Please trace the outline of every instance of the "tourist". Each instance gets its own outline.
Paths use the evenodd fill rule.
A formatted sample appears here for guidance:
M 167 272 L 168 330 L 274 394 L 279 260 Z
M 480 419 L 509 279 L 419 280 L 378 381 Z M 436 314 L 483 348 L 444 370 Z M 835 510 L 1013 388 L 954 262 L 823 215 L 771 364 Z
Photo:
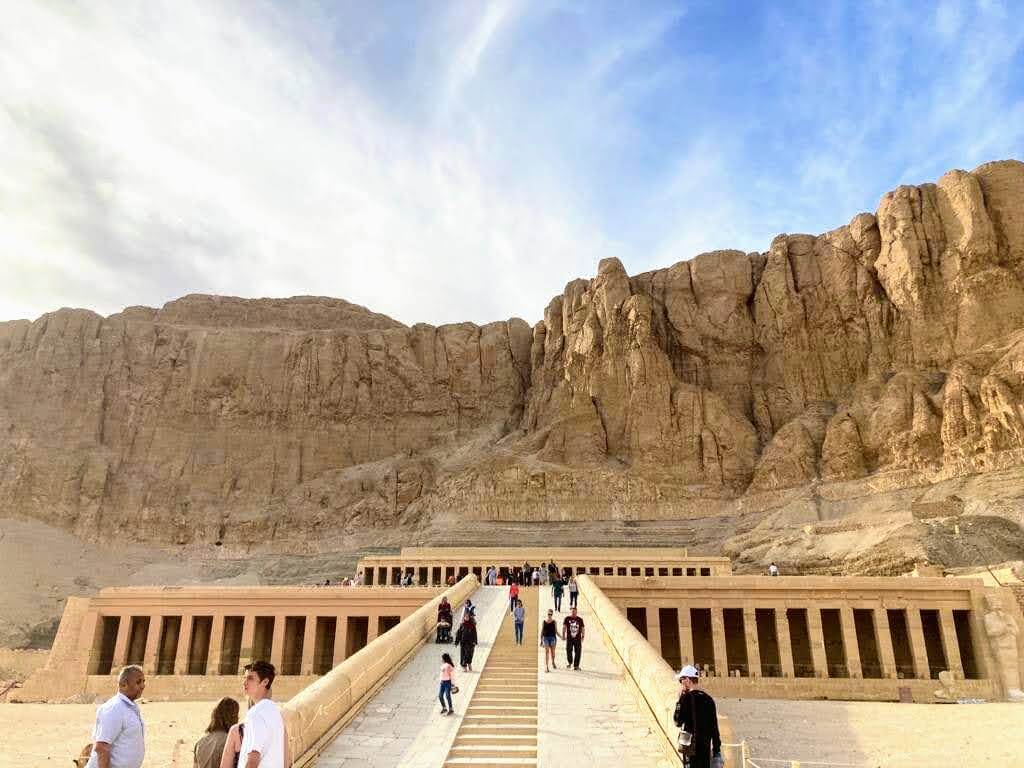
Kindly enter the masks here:
M 517 599 L 513 612 L 515 635 L 515 642 L 518 646 L 523 644 L 523 640 L 525 617 L 525 609 L 521 600 Z
M 575 576 L 571 576 L 569 582 L 568 587 L 570 608 L 575 608 L 578 603 L 579 586 L 576 580 Z
M 204 736 L 199 739 L 194 746 L 193 752 L 194 760 L 194 768 L 219 768 L 222 763 L 222 758 L 230 729 L 238 723 L 239 705 L 235 699 L 228 697 L 223 697 L 216 705 L 211 714 L 211 719 Z
M 451 642 L 451 636 L 450 632 L 452 624 L 453 616 L 452 608 L 446 597 L 443 596 L 437 610 L 437 625 L 436 643 Z
M 550 662 L 550 667 L 557 669 L 555 662 L 555 650 L 557 642 L 557 625 L 553 616 L 553 612 L 550 608 L 547 612 L 547 618 L 541 622 L 541 631 L 540 644 L 544 649 L 545 659 L 545 671 L 549 673 L 549 660 Z
M 529 586 L 529 581 L 532 571 L 531 567 L 528 562 L 524 562 L 523 567 L 520 574 L 520 586 Z
M 566 644 L 567 666 L 579 672 L 582 652 L 582 644 L 585 634 L 585 627 L 583 619 L 577 615 L 577 609 L 574 605 L 570 610 L 570 615 L 565 618 L 563 623 L 562 638 Z
M 285 726 L 278 706 L 272 699 L 272 685 L 277 673 L 274 665 L 261 659 L 244 666 L 243 691 L 251 703 L 245 719 L 239 755 L 239 766 L 247 768 L 282 768 L 290 764 Z
M 144 722 L 137 702 L 146 687 L 144 670 L 136 664 L 123 667 L 118 677 L 118 692 L 98 707 L 92 736 L 93 748 L 86 768 L 141 768 L 145 753 Z
M 542 563 L 540 570 L 541 578 L 541 585 L 547 585 L 549 580 L 548 568 L 546 563 Z
M 779 570 L 776 564 L 773 561 L 768 568 L 768 576 L 779 576 Z
M 486 584 L 489 586 L 495 586 L 497 579 L 497 574 L 496 570 L 494 566 L 489 566 L 486 575 Z
M 518 583 L 513 581 L 509 589 L 510 611 L 514 611 L 520 590 Z
M 534 568 L 532 572 L 532 583 L 534 587 L 539 586 L 540 580 L 540 573 L 538 568 Z
M 460 623 L 464 622 L 467 617 L 472 617 L 475 622 L 475 607 L 471 600 L 467 598 L 464 604 L 462 612 L 460 616 Z
M 453 714 L 452 700 L 451 697 L 453 685 L 453 678 L 454 666 L 453 661 L 449 653 L 442 653 L 442 665 L 440 673 L 440 686 L 438 696 L 441 706 L 441 715 L 449 715 Z
M 555 611 L 559 613 L 564 590 L 564 582 L 562 579 L 561 575 L 556 575 L 554 582 L 552 584 L 552 591 L 554 602 Z
M 364 583 L 364 575 L 363 571 L 359 571 L 356 576 L 354 583 L 355 586 L 362 586 Z
M 472 614 L 464 614 L 463 620 L 456 634 L 455 642 L 460 648 L 460 663 L 463 671 L 470 672 L 476 644 L 478 639 L 476 624 Z
M 699 672 L 695 666 L 687 665 L 676 675 L 681 685 L 681 693 L 674 712 L 674 723 L 684 731 L 691 734 L 693 753 L 688 759 L 688 765 L 692 768 L 711 768 L 713 757 L 716 766 L 721 765 L 721 738 L 719 732 L 715 701 L 711 696 L 699 688 Z

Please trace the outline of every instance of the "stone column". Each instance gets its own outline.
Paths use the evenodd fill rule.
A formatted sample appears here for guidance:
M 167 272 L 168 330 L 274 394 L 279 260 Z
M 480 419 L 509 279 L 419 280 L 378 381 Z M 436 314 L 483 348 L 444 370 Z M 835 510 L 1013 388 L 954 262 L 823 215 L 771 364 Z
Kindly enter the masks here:
M 658 608 L 655 606 L 646 608 L 647 635 L 647 639 L 660 656 L 662 656 L 662 650 L 660 624 L 660 614 Z
M 690 664 L 695 664 L 693 646 L 691 616 L 689 606 L 684 605 L 678 608 L 678 616 L 681 662 L 683 666 Z
M 193 614 L 183 614 L 181 618 L 173 672 L 177 675 L 184 675 L 188 674 L 190 640 L 192 631 L 193 618 Z
M 273 665 L 278 674 L 281 674 L 283 660 L 284 640 L 287 616 L 283 615 L 275 615 L 270 658 L 271 665 Z
M 255 625 L 256 616 L 252 615 L 246 615 L 243 619 L 243 626 L 241 640 L 241 645 L 239 659 L 239 668 L 235 674 L 241 674 L 245 665 L 249 664 L 252 661 Z
M 727 677 L 729 673 L 726 646 L 726 640 L 724 622 L 724 615 L 722 607 L 712 607 L 711 612 L 712 638 L 715 657 L 715 671 L 717 676 Z
M 827 665 L 821 616 L 819 608 L 812 606 L 807 609 L 807 619 L 811 653 L 816 677 L 825 678 L 829 677 Z
M 947 663 L 947 667 L 957 680 L 964 680 L 964 671 L 957 637 L 952 609 L 940 609 L 939 616 L 943 645 Z
M 367 645 L 379 636 L 379 628 L 380 614 L 370 614 L 368 618 Z M 457 619 L 457 613 L 456 615 L 456 621 Z
M 210 642 L 206 671 L 206 675 L 220 675 L 220 669 L 223 639 L 223 634 L 225 618 L 223 614 L 215 613 L 212 619 Z
M 915 670 L 915 677 L 919 679 L 930 679 L 930 673 L 924 636 L 919 609 L 915 607 L 908 607 L 906 611 L 908 630 Z
M 317 615 L 306 615 L 304 631 L 302 655 L 301 659 L 300 672 L 301 675 L 313 675 L 313 670 L 317 620 Z
M 893 679 L 897 678 L 897 672 L 891 633 L 888 620 L 887 611 L 883 606 L 873 610 L 874 626 L 883 678 Z
M 161 627 L 163 616 L 155 615 L 150 617 L 145 649 L 143 667 L 146 675 L 152 675 L 156 673 L 159 653 L 159 642 Z
M 336 666 L 345 660 L 345 656 L 347 644 L 348 615 L 340 615 L 336 617 L 336 629 L 333 659 L 333 666 Z
M 840 610 L 841 625 L 848 672 L 850 678 L 862 678 L 863 674 L 854 616 L 852 607 L 842 606 Z
M 795 670 L 792 652 L 792 644 L 789 629 L 788 618 L 785 605 L 774 609 L 782 676 L 788 678 L 795 678 Z
M 754 608 L 744 607 L 743 611 L 744 629 L 745 636 L 749 676 L 753 678 L 762 676 L 761 662 L 759 648 L 757 632 L 756 615 Z
M 112 673 L 116 673 L 121 666 L 124 666 L 127 652 L 127 648 L 132 618 L 130 615 L 122 615 L 119 619 L 118 629 L 116 637 L 112 665 L 111 669 Z

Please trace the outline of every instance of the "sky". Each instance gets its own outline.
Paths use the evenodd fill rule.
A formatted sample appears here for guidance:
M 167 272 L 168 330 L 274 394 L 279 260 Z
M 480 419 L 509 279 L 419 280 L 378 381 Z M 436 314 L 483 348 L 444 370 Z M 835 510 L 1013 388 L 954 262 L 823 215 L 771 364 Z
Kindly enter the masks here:
M 320 295 L 342 298 L 407 323 L 487 322 L 519 316 L 533 323 L 569 280 L 594 276 L 599 259 L 616 255 L 632 275 L 724 248 L 765 251 L 777 233 L 819 233 L 843 225 L 897 185 L 933 182 L 948 170 L 1024 154 L 1024 1 L 1006 2 L 624 2 L 517 0 L 298 2 L 191 0 L 104 3 L 0 0 L 0 320 L 36 317 L 65 305 L 108 314 L 132 305 L 157 306 L 191 292 L 257 297 Z

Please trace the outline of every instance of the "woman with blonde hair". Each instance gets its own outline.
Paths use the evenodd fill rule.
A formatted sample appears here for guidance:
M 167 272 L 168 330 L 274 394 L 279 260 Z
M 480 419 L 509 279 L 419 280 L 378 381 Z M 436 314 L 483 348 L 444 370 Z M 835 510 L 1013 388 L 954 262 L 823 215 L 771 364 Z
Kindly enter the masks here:
M 194 768 L 219 768 L 229 730 L 238 722 L 239 710 L 239 704 L 234 698 L 224 697 L 217 703 L 212 712 L 210 722 L 206 729 L 205 735 L 198 740 L 194 747 Z

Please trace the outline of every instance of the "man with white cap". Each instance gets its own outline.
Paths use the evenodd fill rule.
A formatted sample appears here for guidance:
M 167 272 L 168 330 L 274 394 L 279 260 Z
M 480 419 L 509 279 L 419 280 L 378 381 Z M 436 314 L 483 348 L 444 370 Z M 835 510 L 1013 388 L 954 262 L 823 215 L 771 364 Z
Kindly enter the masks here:
M 721 739 L 718 726 L 716 705 L 712 697 L 699 688 L 699 671 L 694 665 L 685 665 L 676 676 L 681 685 L 681 692 L 674 713 L 674 723 L 683 730 L 691 734 L 694 747 L 693 754 L 689 757 L 688 764 L 692 768 L 712 768 L 713 760 L 715 766 L 722 766 L 721 749 Z

